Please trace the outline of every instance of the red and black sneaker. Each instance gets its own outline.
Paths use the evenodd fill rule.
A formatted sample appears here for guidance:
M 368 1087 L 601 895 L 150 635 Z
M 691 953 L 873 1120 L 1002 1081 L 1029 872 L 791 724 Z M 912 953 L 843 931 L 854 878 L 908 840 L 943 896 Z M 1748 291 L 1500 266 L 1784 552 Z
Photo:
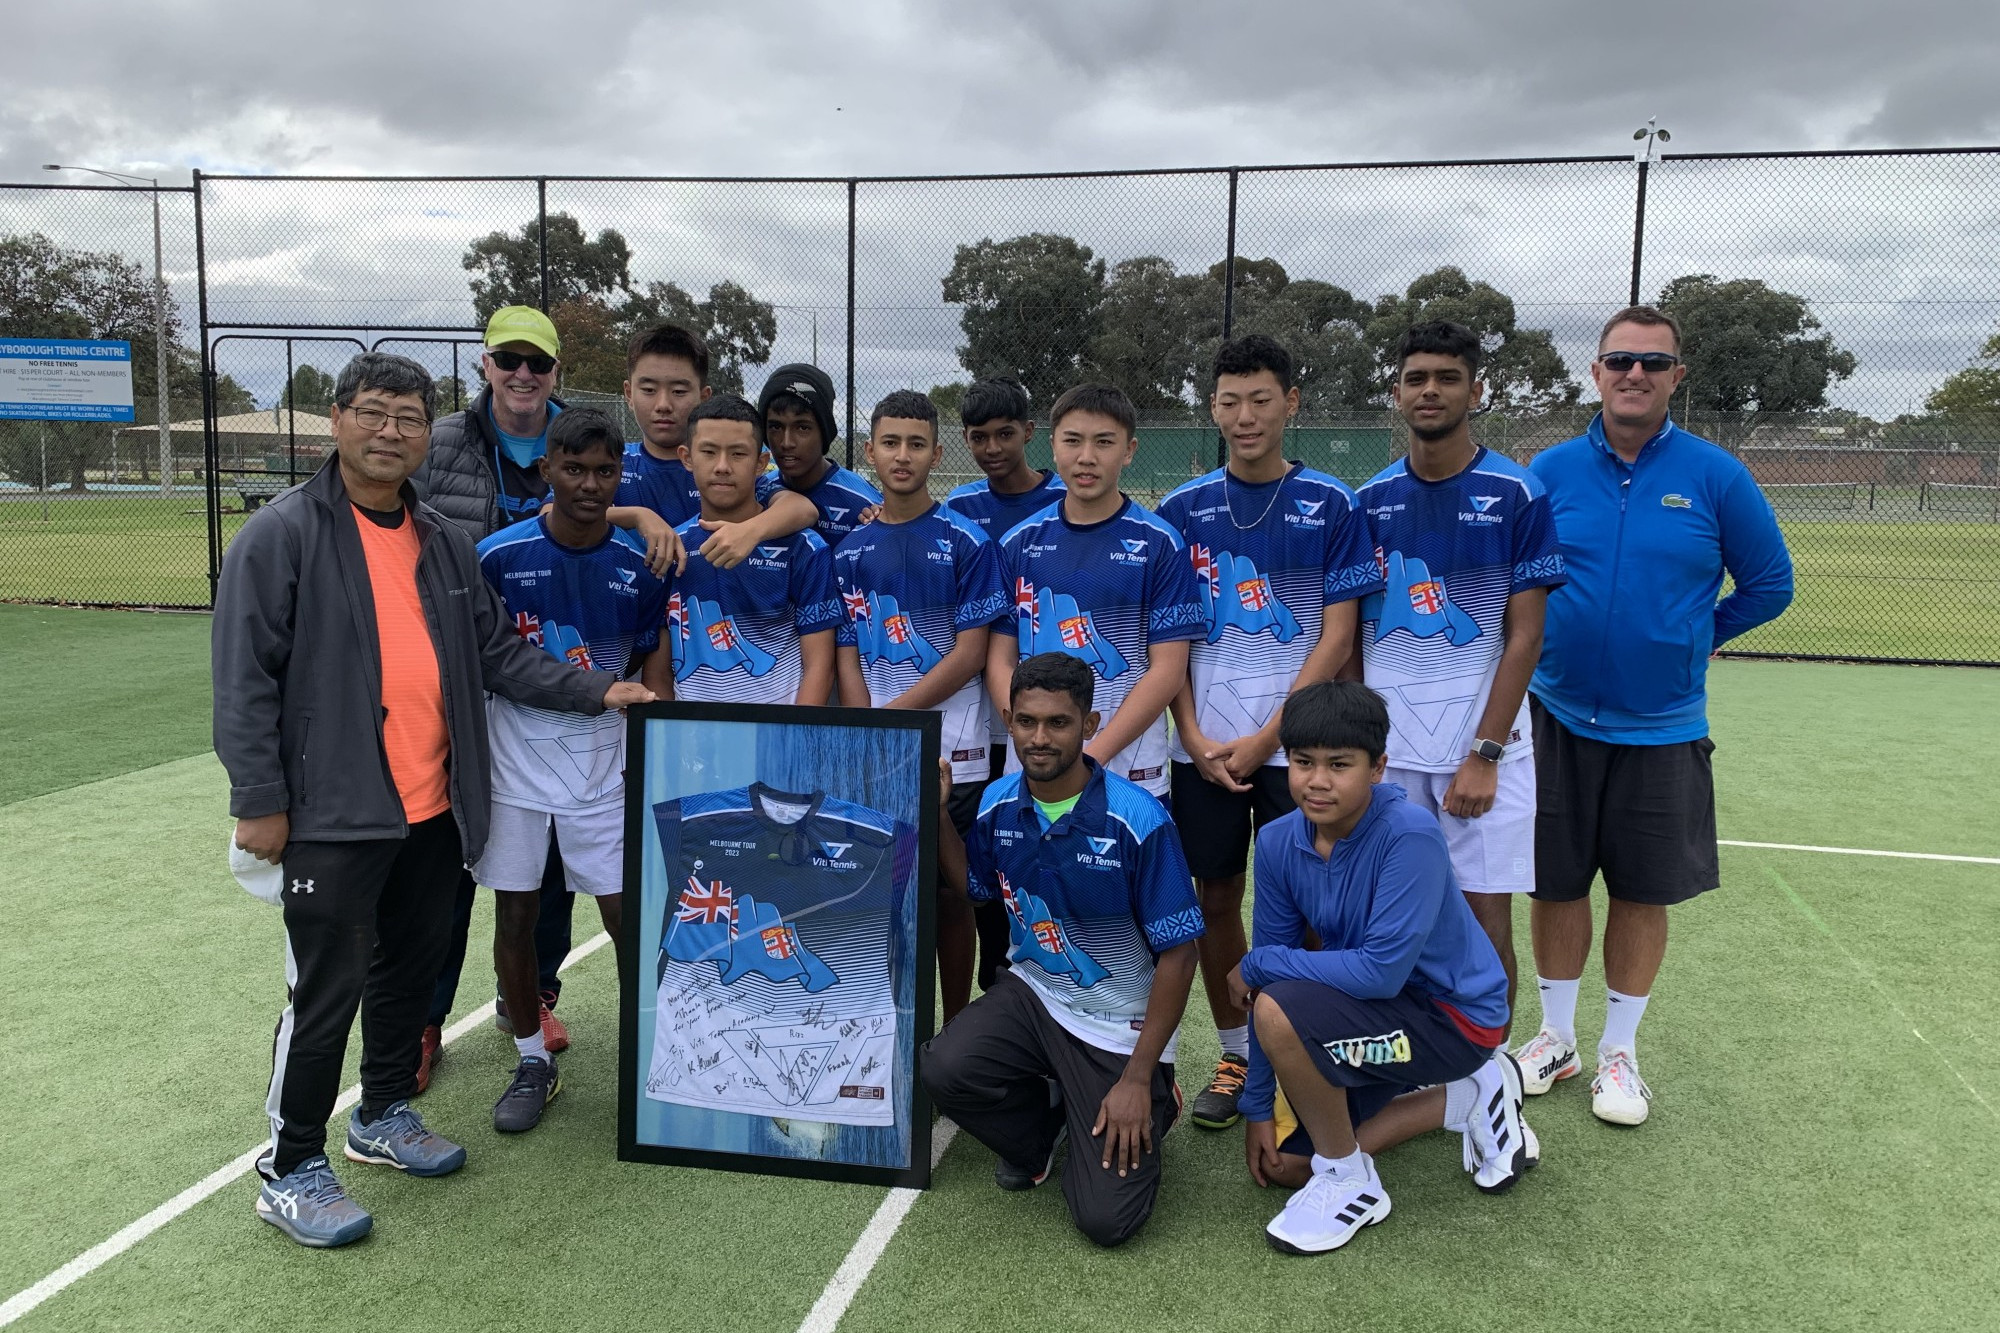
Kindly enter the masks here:
M 441 1026 L 433 1024 L 425 1027 L 422 1034 L 420 1064 L 417 1073 L 417 1094 L 423 1093 L 427 1088 L 437 1065 L 441 1063 L 444 1053 Z

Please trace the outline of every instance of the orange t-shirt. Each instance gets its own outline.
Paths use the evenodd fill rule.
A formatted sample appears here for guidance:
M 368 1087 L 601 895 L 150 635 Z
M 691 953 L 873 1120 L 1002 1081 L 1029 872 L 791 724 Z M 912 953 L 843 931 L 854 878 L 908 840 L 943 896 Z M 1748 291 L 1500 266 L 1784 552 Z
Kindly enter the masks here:
M 385 710 L 383 733 L 388 763 L 409 824 L 431 819 L 451 809 L 446 761 L 449 745 L 438 660 L 416 584 L 420 540 L 413 518 L 406 512 L 398 528 L 382 528 L 356 507 L 355 517 L 367 563 L 380 642 L 381 704 Z

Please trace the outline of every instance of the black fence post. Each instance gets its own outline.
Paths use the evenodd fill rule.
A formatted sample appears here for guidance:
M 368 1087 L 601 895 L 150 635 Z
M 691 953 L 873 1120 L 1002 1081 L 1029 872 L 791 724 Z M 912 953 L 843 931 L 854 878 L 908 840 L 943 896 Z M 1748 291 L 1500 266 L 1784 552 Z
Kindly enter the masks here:
M 1225 341 L 1231 338 L 1233 329 L 1234 277 L 1237 245 L 1238 201 L 1240 169 L 1232 167 L 1228 173 L 1228 183 L 1222 336 Z M 1218 428 L 1216 450 L 1217 468 L 1227 466 L 1227 444 L 1222 432 Z
M 1635 215 L 1630 290 L 1628 305 L 1637 306 L 1641 301 L 1641 283 L 1645 219 L 1650 161 L 1642 160 L 1637 164 L 1637 177 Z
M 846 440 L 845 451 L 846 465 L 851 469 L 854 463 L 854 434 L 856 426 L 855 383 L 856 329 L 857 179 L 851 177 L 847 184 L 846 342 Z
M 537 176 L 538 219 L 539 308 L 546 313 L 549 305 L 549 270 L 547 229 L 548 221 L 547 198 L 547 176 Z
M 219 579 L 223 547 L 220 520 L 219 481 L 217 476 L 218 444 L 215 404 L 216 396 L 216 379 L 212 356 L 207 285 L 202 175 L 198 168 L 192 170 L 198 299 L 199 369 L 203 431 L 204 506 L 207 532 L 208 555 L 209 607 L 214 606 Z

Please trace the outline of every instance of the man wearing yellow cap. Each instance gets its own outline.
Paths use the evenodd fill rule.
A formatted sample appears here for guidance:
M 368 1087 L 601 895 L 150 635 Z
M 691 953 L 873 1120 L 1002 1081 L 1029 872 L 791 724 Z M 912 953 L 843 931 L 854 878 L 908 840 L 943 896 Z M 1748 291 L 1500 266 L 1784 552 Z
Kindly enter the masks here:
M 439 419 L 432 428 L 429 454 L 411 481 L 421 498 L 477 542 L 494 531 L 540 513 L 549 495 L 538 468 L 550 422 L 564 407 L 554 395 L 561 349 L 559 333 L 546 314 L 531 306 L 511 305 L 495 310 L 486 327 L 481 365 L 485 386 L 466 410 Z M 569 1036 L 552 1011 L 562 987 L 557 970 L 570 948 L 570 896 L 557 853 L 552 844 L 536 938 L 543 1006 L 539 1015 L 524 1016 L 531 1033 L 537 1020 L 550 1051 L 567 1048 Z M 441 1027 L 453 1004 L 464 958 L 475 893 L 470 874 L 462 876 L 452 934 L 424 1033 L 418 1090 L 425 1088 L 442 1050 Z M 648 562 L 656 573 L 684 562 L 680 541 L 666 521 L 645 508 L 615 506 L 607 514 L 613 524 L 637 531 L 648 543 Z M 495 1024 L 513 1032 L 513 1022 L 503 1009 Z

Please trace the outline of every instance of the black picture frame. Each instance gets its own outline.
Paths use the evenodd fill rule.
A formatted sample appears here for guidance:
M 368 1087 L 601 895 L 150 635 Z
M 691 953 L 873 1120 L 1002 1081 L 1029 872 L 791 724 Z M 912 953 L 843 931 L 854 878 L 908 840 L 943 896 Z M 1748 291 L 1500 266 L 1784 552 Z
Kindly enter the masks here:
M 635 963 L 621 977 L 618 1157 L 627 1161 L 923 1189 L 930 1184 L 933 1117 L 930 1101 L 915 1073 L 916 1054 L 935 1032 L 936 856 L 940 810 L 938 784 L 941 720 L 931 711 L 684 702 L 637 705 L 628 709 L 623 931 L 627 956 Z M 868 807 L 886 789 L 902 790 L 907 778 L 885 771 L 905 766 L 859 762 L 866 755 L 915 754 L 914 807 L 882 812 L 899 821 L 915 813 L 915 863 L 901 913 L 889 910 L 892 956 L 908 958 L 906 980 L 891 972 L 897 1010 L 896 1055 L 903 1061 L 893 1081 L 895 1135 L 891 1138 L 803 1120 L 799 1127 L 827 1133 L 816 1153 L 761 1132 L 761 1123 L 787 1124 L 767 1113 L 656 1104 L 643 1087 L 655 1055 L 656 1025 L 643 1011 L 654 1003 L 666 966 L 661 957 L 668 909 L 680 892 L 662 858 L 653 807 L 702 789 L 703 779 L 691 779 L 680 742 L 707 732 L 720 739 L 732 727 L 751 727 L 757 739 L 748 761 L 733 752 L 720 767 L 758 769 L 750 784 L 797 793 L 797 784 L 764 781 L 765 767 L 790 775 L 819 773 L 831 780 L 813 784 L 822 795 Z M 690 1137 L 698 1125 L 710 1137 L 745 1137 L 750 1144 L 722 1148 L 661 1140 Z M 852 746 L 857 763 L 842 765 L 835 732 L 869 740 Z M 869 1157 L 900 1156 L 900 1161 L 851 1160 L 856 1150 Z M 671 754 L 683 754 L 683 765 L 668 771 Z

